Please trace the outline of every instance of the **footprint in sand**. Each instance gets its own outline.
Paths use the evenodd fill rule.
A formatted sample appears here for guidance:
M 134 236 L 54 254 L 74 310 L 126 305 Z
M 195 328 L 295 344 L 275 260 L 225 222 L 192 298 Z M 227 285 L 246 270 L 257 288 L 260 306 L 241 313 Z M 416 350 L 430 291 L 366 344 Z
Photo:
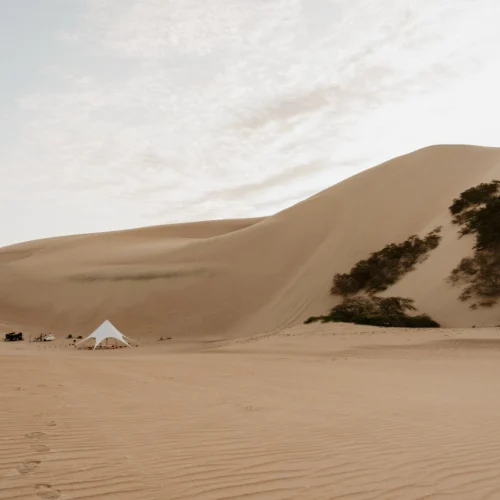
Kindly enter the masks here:
M 57 425 L 55 421 L 47 421 L 46 420 L 45 425 L 50 426 L 55 426 Z
M 40 464 L 42 462 L 38 460 L 32 460 L 30 461 L 25 461 L 20 464 L 17 468 L 20 474 L 27 474 L 34 471 Z
M 32 432 L 25 434 L 25 437 L 29 439 L 37 439 L 42 437 L 46 434 L 45 433 L 37 431 L 33 432 Z
M 36 452 L 46 452 L 50 451 L 50 448 L 48 446 L 41 444 L 33 444 L 35 445 L 31 445 L 31 449 L 32 449 Z
M 59 498 L 61 494 L 56 488 L 49 484 L 35 484 L 35 488 L 37 491 L 37 496 L 45 500 L 55 500 Z
M 248 405 L 243 407 L 243 410 L 250 412 L 260 411 L 264 411 L 265 409 L 266 408 L 257 406 L 249 405 Z

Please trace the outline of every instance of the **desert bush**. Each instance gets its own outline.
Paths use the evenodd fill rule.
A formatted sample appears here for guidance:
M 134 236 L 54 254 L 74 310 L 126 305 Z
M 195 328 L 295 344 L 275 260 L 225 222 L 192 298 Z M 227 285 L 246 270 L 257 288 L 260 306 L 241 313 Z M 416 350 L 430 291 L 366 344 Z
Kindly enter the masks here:
M 405 320 L 406 324 L 405 326 L 411 328 L 439 328 L 440 324 L 434 320 L 427 314 L 422 314 L 420 315 L 410 316 L 406 316 Z
M 465 285 L 459 297 L 463 302 L 475 299 L 470 308 L 475 309 L 482 307 L 490 307 L 495 305 L 500 295 L 500 249 L 491 249 L 475 250 L 472 257 L 463 258 L 458 265 L 451 273 L 448 279 L 451 284 L 456 285 Z
M 452 204 L 449 209 L 454 218 L 452 222 L 461 224 L 461 219 L 470 209 L 474 209 L 486 203 L 498 194 L 500 187 L 500 180 L 494 180 L 489 183 L 482 183 L 477 186 L 468 189 L 460 194 L 459 198 L 454 199 Z
M 500 295 L 500 181 L 496 180 L 489 183 L 482 183 L 461 193 L 460 197 L 455 199 L 449 208 L 453 224 L 460 226 L 459 235 L 475 235 L 474 252 L 472 256 L 462 259 L 449 276 L 448 281 L 454 285 L 466 284 L 459 298 L 463 301 L 474 300 L 470 306 L 473 310 L 482 307 L 490 307 L 495 305 Z
M 73 338 L 72 334 L 68 334 L 66 338 L 67 339 L 72 339 Z
M 315 322 L 340 322 L 351 323 L 375 326 L 396 327 L 423 328 L 433 328 L 441 326 L 429 316 L 424 314 L 412 316 L 407 313 L 410 311 L 416 311 L 413 300 L 408 298 L 396 297 L 389 297 L 361 296 L 360 297 L 344 298 L 342 303 L 332 308 L 328 315 L 308 318 L 304 323 L 309 324 Z
M 330 292 L 335 295 L 350 296 L 362 291 L 371 294 L 385 290 L 395 283 L 406 273 L 413 270 L 417 264 L 423 262 L 427 257 L 430 251 L 434 249 L 439 245 L 441 238 L 441 227 L 437 227 L 423 238 L 413 235 L 401 243 L 387 245 L 382 249 L 371 254 L 368 259 L 359 261 L 347 274 L 335 274 Z

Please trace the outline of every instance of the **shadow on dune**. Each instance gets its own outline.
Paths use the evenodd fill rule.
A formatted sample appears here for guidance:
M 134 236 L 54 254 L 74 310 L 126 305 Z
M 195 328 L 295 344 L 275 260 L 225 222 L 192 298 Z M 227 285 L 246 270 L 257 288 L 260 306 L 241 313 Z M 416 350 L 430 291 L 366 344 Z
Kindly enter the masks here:
M 208 268 L 174 269 L 163 269 L 159 268 L 141 269 L 137 269 L 137 266 L 132 266 L 128 269 L 122 266 L 119 267 L 108 267 L 105 269 L 70 275 L 68 278 L 73 281 L 81 282 L 108 281 L 145 281 L 165 279 L 181 278 L 209 274 L 214 275 L 215 271 Z

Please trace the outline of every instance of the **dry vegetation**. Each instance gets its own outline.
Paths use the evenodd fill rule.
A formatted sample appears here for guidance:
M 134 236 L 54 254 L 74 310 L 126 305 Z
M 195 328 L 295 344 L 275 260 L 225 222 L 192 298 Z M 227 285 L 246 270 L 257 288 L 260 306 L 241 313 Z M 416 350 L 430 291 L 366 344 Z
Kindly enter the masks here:
M 392 297 L 380 298 L 373 295 L 377 292 L 385 291 L 407 273 L 415 269 L 416 265 L 423 262 L 428 256 L 430 252 L 438 246 L 441 240 L 441 227 L 437 227 L 423 238 L 413 235 L 403 242 L 386 245 L 383 249 L 373 253 L 365 260 L 360 261 L 347 273 L 334 275 L 331 295 L 341 295 L 344 299 L 342 303 L 332 308 L 328 315 L 307 318 L 306 323 L 319 322 L 344 322 L 377 326 L 421 328 L 440 327 L 438 323 L 425 314 L 412 316 L 407 313 L 416 310 L 413 299 L 398 297 Z M 357 296 L 360 292 L 368 295 Z
M 305 323 L 319 322 L 340 322 L 389 327 L 429 328 L 441 326 L 426 314 L 412 316 L 408 314 L 408 311 L 416 311 L 413 299 L 397 297 L 390 297 L 384 298 L 372 296 L 359 296 L 361 297 L 345 298 L 343 302 L 333 308 L 328 315 L 308 318 Z
M 496 304 L 500 294 L 500 180 L 495 180 L 489 183 L 482 183 L 461 193 L 460 197 L 455 199 L 449 209 L 453 217 L 452 222 L 460 227 L 459 236 L 470 235 L 475 235 L 474 255 L 464 258 L 452 272 L 448 280 L 454 285 L 466 284 L 459 298 L 463 301 L 472 300 L 471 308 L 490 307 Z
M 363 291 L 370 294 L 386 290 L 408 272 L 414 270 L 416 265 L 424 261 L 428 256 L 430 251 L 436 248 L 441 240 L 441 227 L 437 227 L 423 238 L 413 235 L 403 242 L 386 245 L 383 249 L 373 253 L 365 260 L 360 261 L 346 274 L 335 274 L 331 291 L 332 295 L 351 296 Z

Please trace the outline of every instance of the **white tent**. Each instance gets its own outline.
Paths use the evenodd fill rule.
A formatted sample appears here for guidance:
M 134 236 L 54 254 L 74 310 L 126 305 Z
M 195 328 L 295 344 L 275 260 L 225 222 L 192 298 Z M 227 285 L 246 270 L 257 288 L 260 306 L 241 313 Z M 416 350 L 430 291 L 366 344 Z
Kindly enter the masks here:
M 91 339 L 95 339 L 95 343 L 94 350 L 101 343 L 105 340 L 110 338 L 121 342 L 129 347 L 131 347 L 129 343 L 124 339 L 127 339 L 139 345 L 139 343 L 122 334 L 110 321 L 106 320 L 90 335 L 86 338 L 76 344 L 75 347 Z

